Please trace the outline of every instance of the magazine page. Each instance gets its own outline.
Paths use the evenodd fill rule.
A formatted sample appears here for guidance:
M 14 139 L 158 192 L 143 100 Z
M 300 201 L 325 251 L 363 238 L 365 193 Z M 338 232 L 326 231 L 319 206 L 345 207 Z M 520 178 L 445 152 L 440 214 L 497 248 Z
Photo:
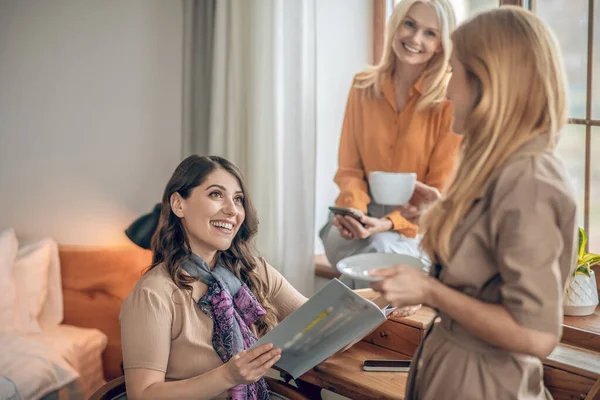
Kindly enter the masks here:
M 374 326 L 371 330 L 362 335 L 357 337 L 343 348 L 339 352 L 344 352 L 350 348 L 355 344 L 360 341 L 364 338 L 369 335 L 380 326 L 379 325 Z M 386 317 L 386 321 L 389 316 L 389 315 L 397 308 L 387 304 L 383 305 L 381 309 L 385 315 Z M 377 299 L 373 300 L 372 300 L 377 306 Z
M 274 365 L 296 378 L 328 358 L 350 343 L 361 339 L 386 320 L 386 315 L 390 312 L 388 307 L 382 310 L 372 302 L 355 293 L 337 279 L 333 279 L 325 287 L 312 297 L 300 308 L 288 317 L 256 343 L 254 347 L 258 346 L 264 343 L 273 343 L 275 347 L 283 349 L 280 360 Z

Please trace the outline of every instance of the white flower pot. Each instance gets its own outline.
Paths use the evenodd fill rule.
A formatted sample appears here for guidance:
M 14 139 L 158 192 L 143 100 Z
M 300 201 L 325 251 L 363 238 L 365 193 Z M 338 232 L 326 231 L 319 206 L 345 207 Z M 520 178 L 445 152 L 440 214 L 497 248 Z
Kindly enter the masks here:
M 595 274 L 593 270 L 591 272 L 591 277 L 580 275 L 572 276 L 569 280 L 569 284 L 566 290 L 563 305 L 564 315 L 577 316 L 591 315 L 599 304 L 598 290 L 596 284 Z

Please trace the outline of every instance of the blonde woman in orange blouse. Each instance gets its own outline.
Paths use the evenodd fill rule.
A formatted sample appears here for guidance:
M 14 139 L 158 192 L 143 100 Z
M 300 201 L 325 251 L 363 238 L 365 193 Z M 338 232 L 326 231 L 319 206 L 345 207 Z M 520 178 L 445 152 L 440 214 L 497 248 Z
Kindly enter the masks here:
M 455 26 L 454 10 L 448 0 L 403 0 L 395 8 L 388 23 L 383 55 L 379 64 L 368 68 L 356 76 L 349 94 L 339 150 L 339 168 L 334 180 L 341 190 L 335 206 L 353 209 L 359 216 L 362 224 L 350 217 L 335 215 L 320 232 L 328 260 L 334 265 L 341 259 L 354 254 L 374 252 L 400 253 L 421 257 L 417 235 L 418 210 L 406 208 L 399 209 L 374 203 L 369 195 L 368 176 L 372 171 L 403 172 L 415 172 L 419 181 L 442 191 L 452 171 L 460 139 L 451 132 L 452 107 L 445 97 L 446 87 L 450 76 L 448 62 L 451 50 L 450 35 Z M 352 287 L 359 287 L 361 282 L 345 281 Z

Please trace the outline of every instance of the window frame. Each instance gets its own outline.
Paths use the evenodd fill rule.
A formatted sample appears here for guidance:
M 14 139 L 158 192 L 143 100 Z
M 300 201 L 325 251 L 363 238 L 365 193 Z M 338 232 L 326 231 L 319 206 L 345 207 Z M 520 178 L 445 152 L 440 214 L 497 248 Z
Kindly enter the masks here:
M 588 25 L 587 40 L 588 44 L 587 49 L 586 96 L 586 113 L 584 119 L 573 118 L 569 118 L 569 124 L 585 126 L 585 172 L 584 183 L 585 187 L 584 194 L 584 228 L 589 236 L 590 231 L 591 173 L 591 148 L 592 126 L 600 126 L 600 120 L 593 119 L 593 71 L 594 49 L 594 0 L 588 0 Z M 530 9 L 535 13 L 536 5 L 536 0 L 531 0 Z
M 592 127 L 596 126 L 600 127 L 600 120 L 593 118 L 593 79 L 594 41 L 594 12 L 595 14 L 594 0 L 588 0 L 588 12 L 587 53 L 586 90 L 586 107 L 585 118 L 569 118 L 568 124 L 573 125 L 585 126 L 585 163 L 584 186 L 584 230 L 590 235 L 591 179 L 591 149 Z M 528 4 L 526 8 L 535 13 L 536 9 L 536 0 L 526 0 Z

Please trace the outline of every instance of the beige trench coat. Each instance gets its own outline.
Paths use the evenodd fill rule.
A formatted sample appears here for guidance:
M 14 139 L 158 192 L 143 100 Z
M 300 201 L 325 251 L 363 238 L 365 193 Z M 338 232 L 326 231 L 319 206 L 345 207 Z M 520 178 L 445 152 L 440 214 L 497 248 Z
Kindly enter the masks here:
M 551 150 L 547 150 L 548 136 L 542 135 L 526 144 L 507 160 L 497 178 L 485 191 L 455 230 L 451 242 L 451 257 L 447 265 L 432 267 L 431 273 L 445 284 L 467 295 L 488 303 L 502 304 L 523 327 L 561 335 L 562 301 L 567 279 L 575 267 L 576 239 L 576 204 L 563 167 Z M 407 399 L 439 400 L 446 399 L 468 400 L 551 399 L 543 383 L 543 366 L 539 359 L 530 355 L 512 353 L 495 347 L 475 337 L 442 312 L 440 322 L 435 324 L 415 356 L 409 377 L 406 394 Z

